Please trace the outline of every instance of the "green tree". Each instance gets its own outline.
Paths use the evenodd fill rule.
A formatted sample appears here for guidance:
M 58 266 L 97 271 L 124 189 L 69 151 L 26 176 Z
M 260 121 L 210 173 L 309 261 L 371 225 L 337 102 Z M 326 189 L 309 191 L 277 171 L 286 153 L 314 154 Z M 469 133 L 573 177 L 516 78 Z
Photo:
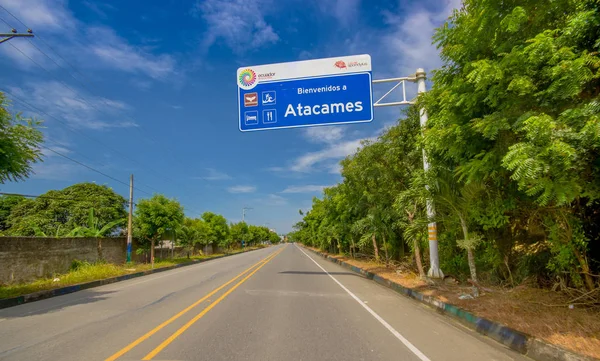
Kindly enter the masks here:
M 273 244 L 277 244 L 280 243 L 281 240 L 279 235 L 278 234 L 274 232 L 270 232 L 268 240 Z
M 248 225 L 244 222 L 239 222 L 237 223 L 232 223 L 230 226 L 230 235 L 232 242 L 236 242 L 235 243 L 248 240 L 244 238 L 248 235 Z
M 230 238 L 229 239 L 229 234 L 230 230 L 226 219 L 221 215 L 216 214 L 211 212 L 204 212 L 201 217 L 208 226 L 210 230 L 208 237 L 208 244 L 217 245 L 223 247 L 228 247 Z
M 13 117 L 7 109 L 8 104 L 3 93 L 0 92 L 0 184 L 9 181 L 18 181 L 27 178 L 32 172 L 32 164 L 42 160 L 42 154 L 40 148 L 43 142 L 43 135 L 39 129 L 41 122 L 33 119 L 24 118 L 19 114 Z
M 596 0 L 560 0 L 551 2 L 466 0 L 462 9 L 454 13 L 447 24 L 439 29 L 434 37 L 445 65 L 434 74 L 432 90 L 421 99 L 429 114 L 426 145 L 434 166 L 454 171 L 464 183 L 478 182 L 486 184 L 490 194 L 501 197 L 488 203 L 496 208 L 477 221 L 491 230 L 501 230 L 511 223 L 512 239 L 532 237 L 532 229 L 542 228 L 548 247 L 555 256 L 562 272 L 567 267 L 574 283 L 582 276 L 588 288 L 594 288 L 594 283 L 586 252 L 591 237 L 598 241 L 600 236 L 584 231 L 593 227 L 583 221 L 583 215 L 589 213 L 589 207 L 597 208 L 600 195 L 600 106 L 598 90 L 600 86 L 600 43 L 598 39 L 600 28 L 600 15 Z M 509 247 L 499 244 L 498 249 L 513 250 L 509 243 Z M 510 239 L 506 235 L 498 239 Z
M 313 199 L 312 207 L 294 227 L 291 239 L 331 251 L 357 248 L 359 252 L 386 259 L 403 258 L 405 246 L 413 252 L 419 273 L 423 275 L 420 250 L 427 245 L 426 199 L 435 195 L 441 266 L 461 275 L 469 273 L 472 279 L 492 279 L 514 283 L 513 274 L 522 279 L 532 274 L 552 279 L 561 278 L 561 284 L 592 289 L 598 285 L 593 276 L 600 270 L 600 233 L 597 225 L 600 221 L 600 47 L 600 12 L 597 0 L 516 1 L 465 0 L 462 8 L 454 12 L 446 24 L 437 30 L 434 40 L 440 50 L 444 65 L 434 73 L 431 91 L 418 97 L 417 106 L 408 108 L 406 117 L 375 140 L 364 142 L 357 152 L 342 161 L 342 183 L 325 191 L 321 199 Z M 420 128 L 418 108 L 427 109 L 429 121 L 425 130 Z M 423 173 L 422 149 L 426 150 L 431 166 L 431 172 Z
M 0 232 L 6 231 L 9 227 L 8 219 L 10 214 L 15 207 L 27 199 L 20 196 L 8 195 L 4 195 L 0 197 Z
M 8 233 L 19 236 L 35 236 L 34 226 L 38 228 L 42 233 L 55 235 L 60 230 L 67 232 L 78 227 L 84 227 L 88 225 L 90 209 L 94 209 L 94 215 L 99 230 L 112 222 L 126 217 L 126 199 L 107 186 L 93 183 L 80 183 L 68 187 L 62 190 L 52 190 L 33 200 L 24 201 L 13 207 L 7 222 L 10 226 Z M 119 226 L 114 224 L 106 233 L 111 233 Z
M 208 235 L 210 231 L 209 227 L 203 220 L 199 219 L 194 219 L 186 217 L 185 218 L 183 223 L 180 227 L 177 232 L 178 242 L 188 251 L 188 259 L 190 254 L 190 253 L 196 244 L 206 244 Z
M 178 229 L 184 223 L 184 213 L 183 208 L 178 201 L 166 197 L 160 194 L 156 194 L 148 199 L 143 199 L 138 202 L 135 212 L 135 219 L 137 234 L 142 240 L 150 241 L 151 262 L 154 262 L 154 250 L 155 242 L 161 240 L 161 238 L 166 232 Z

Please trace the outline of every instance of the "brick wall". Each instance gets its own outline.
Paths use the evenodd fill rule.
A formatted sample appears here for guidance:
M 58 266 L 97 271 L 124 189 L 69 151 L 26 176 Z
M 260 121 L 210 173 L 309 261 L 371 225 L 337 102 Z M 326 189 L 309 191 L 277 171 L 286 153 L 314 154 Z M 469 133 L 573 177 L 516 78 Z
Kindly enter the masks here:
M 63 273 L 68 271 L 73 260 L 79 260 L 93 262 L 103 259 L 110 263 L 124 263 L 126 255 L 126 238 L 56 238 L 34 237 L 0 237 L 0 283 L 9 283 L 30 281 L 40 277 L 49 277 L 56 273 Z

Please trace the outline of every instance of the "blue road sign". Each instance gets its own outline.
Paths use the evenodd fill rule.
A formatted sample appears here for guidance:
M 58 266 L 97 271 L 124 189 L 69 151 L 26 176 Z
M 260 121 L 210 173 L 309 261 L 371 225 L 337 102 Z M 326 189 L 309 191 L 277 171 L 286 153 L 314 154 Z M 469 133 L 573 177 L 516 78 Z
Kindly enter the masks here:
M 371 60 L 369 55 L 353 56 L 248 67 L 238 68 L 239 130 L 250 131 L 349 123 L 370 122 L 373 118 L 373 107 L 371 77 Z

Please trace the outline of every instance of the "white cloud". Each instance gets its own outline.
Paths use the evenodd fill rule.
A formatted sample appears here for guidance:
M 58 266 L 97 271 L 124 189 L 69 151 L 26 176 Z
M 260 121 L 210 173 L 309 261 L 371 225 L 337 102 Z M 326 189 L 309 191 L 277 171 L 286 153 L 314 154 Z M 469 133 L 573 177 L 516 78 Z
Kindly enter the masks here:
M 34 71 L 43 71 L 39 66 L 50 70 L 56 68 L 56 65 L 50 60 L 42 55 L 30 42 L 26 41 L 18 42 L 12 41 L 3 44 L 0 48 L 1 53 L 12 60 L 19 67 L 25 70 Z
M 106 19 L 108 16 L 107 12 L 109 11 L 113 12 L 117 10 L 115 7 L 109 4 L 105 3 L 93 2 L 85 0 L 81 3 L 88 8 L 93 12 L 99 16 L 101 18 Z
M 44 158 L 58 157 L 59 156 L 57 153 L 63 154 L 65 155 L 71 153 L 70 149 L 64 146 L 58 145 L 49 145 L 45 148 L 41 148 L 41 152 Z M 48 149 L 51 149 L 56 152 L 53 152 Z
M 306 60 L 315 58 L 314 54 L 309 51 L 305 50 L 303 50 L 299 53 L 298 58 L 300 60 Z
M 274 166 L 272 167 L 268 167 L 264 169 L 271 172 L 283 172 L 287 170 L 287 168 L 278 166 Z
M 279 37 L 271 26 L 265 20 L 265 11 L 273 6 L 273 0 L 197 0 L 191 11 L 193 15 L 202 18 L 209 28 L 204 36 L 204 45 L 207 49 L 216 42 L 220 40 L 237 53 L 259 48 L 279 42 Z
M 269 194 L 266 198 L 262 200 L 262 203 L 266 205 L 273 206 L 283 206 L 288 204 L 288 203 L 287 199 L 281 196 L 274 194 Z
M 304 135 L 306 139 L 312 142 L 317 143 L 331 143 L 339 141 L 343 137 L 344 133 L 344 128 L 341 126 L 321 126 L 319 127 L 312 127 L 304 129 Z
M 330 186 L 318 185 L 307 185 L 303 186 L 289 186 L 280 193 L 311 193 L 322 192 L 324 188 L 328 187 Z
M 321 11 L 328 15 L 335 17 L 341 24 L 346 25 L 350 24 L 354 20 L 355 20 L 359 12 L 361 0 L 318 0 L 318 5 Z
M 341 174 L 341 170 L 342 170 L 341 164 L 337 163 L 333 163 L 335 164 L 330 165 L 329 169 L 329 173 L 331 174 L 335 174 L 337 175 Z
M 235 193 L 233 194 L 242 193 L 252 193 L 256 191 L 256 187 L 255 186 L 251 186 L 237 185 L 239 186 L 234 186 L 227 188 L 227 191 L 230 193 Z
M 143 79 L 133 79 L 130 81 L 131 85 L 132 85 L 139 89 L 143 91 L 145 91 L 149 90 L 152 86 L 153 85 L 152 81 L 147 80 Z
M 72 64 L 76 64 L 79 69 L 83 66 L 95 68 L 100 65 L 105 68 L 143 75 L 155 79 L 172 79 L 175 72 L 176 61 L 170 54 L 155 54 L 145 47 L 134 45 L 117 35 L 113 29 L 103 26 L 90 27 L 76 19 L 68 8 L 67 1 L 61 0 L 0 0 L 0 4 L 20 19 L 35 32 L 42 34 L 61 32 L 60 37 L 44 37 L 47 42 Z M 46 69 L 55 70 L 56 65 L 27 41 L 22 41 L 16 46 Z M 10 46 L 0 47 L 0 51 L 13 59 L 18 66 L 30 70 L 43 71 L 33 64 L 21 54 Z M 37 42 L 39 48 L 54 58 L 57 63 L 64 63 L 51 50 Z M 112 5 L 102 5 L 91 10 L 113 9 Z M 17 21 L 7 16 L 7 18 L 16 24 L 10 24 L 16 26 Z M 22 26 L 19 22 L 18 30 L 23 31 Z
M 87 30 L 88 39 L 97 39 L 89 47 L 89 51 L 99 58 L 103 62 L 109 66 L 126 72 L 137 73 L 141 73 L 156 79 L 163 79 L 174 73 L 175 61 L 172 56 L 164 54 L 160 55 L 154 55 L 145 51 L 139 47 L 135 47 L 129 44 L 122 38 L 117 35 L 112 29 L 104 27 L 94 27 Z
M 60 162 L 52 161 L 45 161 L 47 162 L 38 163 L 34 164 L 32 169 L 34 174 L 30 177 L 31 179 L 54 180 L 70 180 L 77 173 L 78 169 L 76 164 L 59 161 Z
M 219 171 L 213 168 L 206 168 L 206 169 L 208 173 L 207 175 L 202 177 L 197 177 L 199 178 L 212 181 L 224 180 L 228 180 L 233 178 L 232 177 L 225 173 Z
M 138 126 L 135 122 L 126 120 L 109 121 L 105 118 L 114 118 L 120 114 L 122 119 L 123 113 L 129 109 L 128 105 L 120 101 L 99 97 L 90 96 L 83 98 L 79 95 L 81 91 L 70 86 L 68 88 L 56 81 L 29 83 L 20 88 L 9 87 L 10 92 L 20 99 L 27 99 L 27 102 L 44 112 L 65 122 L 69 123 L 72 127 L 98 129 L 132 127 Z M 38 114 L 36 110 L 29 111 L 48 122 L 55 120 L 43 114 Z
M 309 172 L 313 171 L 315 166 L 326 161 L 341 159 L 351 154 L 354 154 L 361 145 L 361 139 L 357 139 L 355 140 L 345 141 L 333 144 L 322 150 L 305 154 L 296 159 L 290 167 L 290 170 L 297 172 Z
M 72 28 L 76 25 L 71 13 L 67 8 L 67 2 L 64 0 L 54 0 L 50 1 L 44 0 L 0 0 L 0 4 L 22 21 L 35 32 L 40 30 L 49 31 L 59 31 L 63 32 Z M 14 27 L 21 31 L 27 30 L 22 28 L 22 25 L 11 17 L 7 16 L 6 20 Z
M 389 56 L 393 61 L 393 67 L 405 75 L 413 74 L 417 68 L 423 68 L 428 72 L 442 65 L 438 51 L 432 43 L 432 37 L 434 29 L 442 25 L 453 10 L 459 8 L 462 0 L 442 0 L 440 6 L 436 7 L 437 11 L 428 10 L 421 7 L 416 7 L 400 15 L 387 11 L 383 12 L 385 22 L 389 27 L 382 39 Z

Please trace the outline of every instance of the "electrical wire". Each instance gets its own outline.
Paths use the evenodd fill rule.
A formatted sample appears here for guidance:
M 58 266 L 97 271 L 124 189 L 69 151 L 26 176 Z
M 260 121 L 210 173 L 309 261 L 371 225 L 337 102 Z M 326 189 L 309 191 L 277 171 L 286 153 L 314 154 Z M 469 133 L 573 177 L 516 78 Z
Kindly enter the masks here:
M 25 57 L 52 76 L 51 72 L 47 69 L 34 60 L 20 49 L 13 44 L 9 43 L 10 45 Z M 80 100 L 84 102 L 88 105 L 101 112 L 106 113 L 101 110 L 94 105 L 90 103 L 85 99 L 81 97 L 76 96 L 75 100 L 76 99 Z M 63 86 L 71 91 L 75 94 L 78 93 L 61 80 L 59 81 Z M 109 106 L 101 96 L 100 98 L 107 106 Z M 46 97 L 40 96 L 49 102 L 51 102 Z M 139 164 L 140 163 L 129 158 L 131 160 Z M 174 179 L 170 179 L 170 181 L 175 181 Z M 50 58 L 47 54 L 43 54 Z M 134 121 L 136 119 L 130 118 Z M 202 179 L 203 181 L 207 180 Z M 36 49 L 40 49 L 36 47 Z M 138 128 L 140 127 L 135 127 Z
M 76 72 L 85 78 L 85 76 L 80 72 L 69 62 L 56 51 L 48 42 L 36 35 L 41 41 Z M 20 53 L 49 74 L 52 75 L 49 70 L 39 64 L 13 44 L 9 43 L 9 44 Z M 38 47 L 30 40 L 30 43 L 41 53 L 53 62 L 56 66 L 65 69 L 51 57 Z M 28 28 L 26 24 L 8 10 L 4 6 L 0 5 L 1 10 L 2 9 L 26 28 Z M 156 144 L 162 144 L 153 139 L 153 138 L 139 127 L 135 127 L 141 132 L 144 132 L 146 137 Z M 78 98 L 98 111 L 103 112 L 84 98 L 83 98 Z M 92 94 L 94 93 L 83 83 L 69 72 L 69 75 L 79 82 Z M 58 81 L 66 88 L 70 90 L 75 94 L 78 94 L 75 90 L 71 88 L 61 80 Z M 103 97 L 98 97 L 105 105 L 110 106 Z M 98 171 L 82 163 L 80 165 L 95 171 L 98 172 Z M 138 121 L 129 115 L 124 115 L 131 119 L 134 123 Z M 0 19 L 7 25 L 12 28 L 10 24 L 0 17 Z M 113 179 L 120 183 L 124 183 L 115 179 Z M 167 152 L 172 154 L 166 147 Z M 150 193 L 139 190 L 142 192 L 148 194 Z M 69 158 L 63 155 L 67 160 Z M 106 175 L 100 172 L 102 175 L 108 176 Z M 54 151 L 48 148 L 49 151 Z M 175 156 L 174 159 L 178 159 Z M 203 179 L 201 180 L 205 181 L 207 180 Z
M 6 92 L 15 100 L 27 106 L 36 111 L 54 119 L 58 121 L 71 131 L 78 134 L 82 135 L 87 138 L 95 141 L 102 145 L 110 148 L 109 146 L 97 139 L 90 136 L 71 127 L 65 122 L 54 116 L 43 111 L 29 103 L 21 99 L 10 92 Z M 147 188 L 149 188 L 159 193 L 161 191 L 144 183 L 138 183 Z M 134 187 L 135 190 L 138 190 L 143 193 L 151 195 L 151 194 L 138 188 Z M 189 210 L 195 213 L 201 213 L 189 207 L 188 207 L 188 211 Z M 56 151 L 46 147 L 43 147 L 59 155 Z M 114 180 L 122 184 L 127 184 L 123 182 L 112 178 Z M 112 149 L 116 153 L 121 153 L 116 150 Z M 92 159 L 85 157 L 90 161 L 94 161 Z M 60 155 L 70 160 L 67 156 Z M 94 169 L 94 171 L 99 172 L 104 175 L 108 176 L 98 171 Z M 90 167 L 86 165 L 83 165 L 89 169 Z M 130 158 L 134 162 L 138 162 L 136 161 Z M 80 156 L 85 156 L 79 153 Z M 78 164 L 82 165 L 80 162 Z M 123 154 L 123 156 L 127 156 Z
M 118 179 L 105 173 L 85 164 L 81 162 L 63 154 L 48 147 L 42 145 L 41 148 L 45 149 L 54 153 L 57 155 L 62 157 L 88 169 L 92 171 L 102 175 L 114 181 L 129 187 L 129 184 Z M 147 194 L 151 196 L 153 195 L 150 193 L 134 187 L 134 190 L 138 190 L 136 191 Z
M 79 202 L 88 202 L 91 200 L 87 199 L 77 199 L 73 198 L 61 197 L 42 195 L 32 195 L 16 193 L 0 192 L 0 195 L 7 196 L 18 196 L 26 198 L 35 198 L 57 200 L 63 200 Z M 126 200 L 125 202 L 128 206 L 129 202 L 129 201 Z M 136 202 L 132 203 L 136 206 L 137 206 Z
M 7 21 L 0 17 L 0 21 L 1 21 L 6 24 L 10 29 L 11 27 L 11 30 L 15 28 L 11 26 Z
M 163 143 L 156 140 L 141 127 L 137 127 L 135 128 L 153 143 L 161 147 L 164 152 L 170 154 L 177 163 L 178 159 L 177 156 L 171 152 L 168 148 L 164 147 Z M 47 41 L 43 40 L 40 36 L 36 34 L 36 37 L 39 39 L 50 49 L 66 63 L 70 66 L 73 71 L 77 73 L 87 80 L 91 83 L 87 77 L 79 71 L 69 62 L 56 51 Z M 26 24 L 8 10 L 4 6 L 0 5 L 1 10 L 2 9 L 21 24 L 25 27 L 28 28 Z M 83 85 L 90 94 L 95 95 L 93 91 L 86 86 L 83 82 L 75 77 L 69 72 L 72 77 Z M 39 47 L 35 46 L 36 49 L 54 62 L 58 66 L 66 70 L 55 61 L 49 56 L 42 51 Z M 125 114 L 125 116 L 135 123 L 137 123 L 136 119 L 129 115 Z M 110 107 L 103 97 L 98 97 L 106 106 Z M 102 111 L 86 101 L 87 104 L 91 106 L 97 110 L 102 112 Z M 33 43 L 30 39 L 30 43 L 34 44 Z M 75 92 L 72 88 L 71 91 Z M 62 81 L 60 82 L 64 85 Z
M 10 95 L 12 99 L 17 101 L 27 106 L 35 112 L 44 115 L 57 121 L 70 131 L 74 133 L 82 136 L 86 138 L 94 141 L 110 150 L 118 155 L 127 159 L 144 167 L 146 167 L 138 161 L 137 161 L 129 157 L 125 154 L 113 148 L 109 145 L 74 128 L 68 125 L 68 123 L 53 115 L 43 111 L 31 104 L 17 97 L 12 93 L 7 91 L 3 91 Z M 151 186 L 146 184 L 140 183 L 146 187 L 155 191 L 160 192 L 159 190 Z M 168 180 L 167 177 L 163 179 Z M 43 97 L 43 99 L 49 100 Z M 154 170 L 155 172 L 160 173 Z

